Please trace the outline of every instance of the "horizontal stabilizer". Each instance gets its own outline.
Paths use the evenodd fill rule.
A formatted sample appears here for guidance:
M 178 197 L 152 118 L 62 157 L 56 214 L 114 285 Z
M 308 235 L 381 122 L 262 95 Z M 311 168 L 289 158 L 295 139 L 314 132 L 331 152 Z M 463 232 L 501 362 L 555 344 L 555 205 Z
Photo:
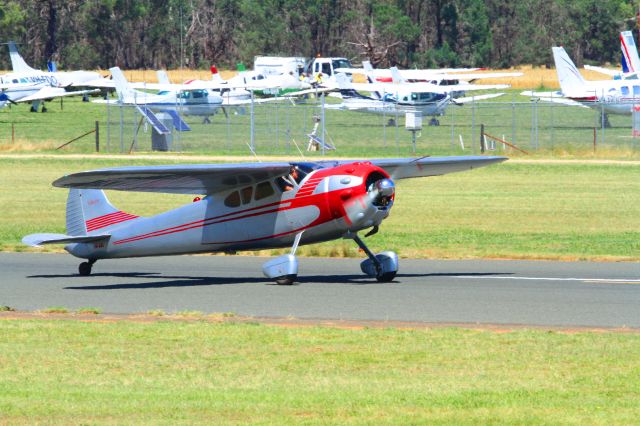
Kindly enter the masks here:
M 171 133 L 170 131 L 158 118 L 150 109 L 144 106 L 136 106 L 136 108 L 147 120 L 156 131 L 161 134 L 167 134 Z
M 109 238 L 110 234 L 95 235 L 73 236 L 63 234 L 45 233 L 40 234 L 31 234 L 26 236 L 21 240 L 24 244 L 35 247 L 41 246 L 43 244 L 57 244 L 80 243 L 84 243 L 104 240 Z
M 191 129 L 187 123 L 183 120 L 175 110 L 163 110 L 166 114 L 170 115 L 172 119 L 172 123 L 174 127 L 177 131 L 191 131 Z

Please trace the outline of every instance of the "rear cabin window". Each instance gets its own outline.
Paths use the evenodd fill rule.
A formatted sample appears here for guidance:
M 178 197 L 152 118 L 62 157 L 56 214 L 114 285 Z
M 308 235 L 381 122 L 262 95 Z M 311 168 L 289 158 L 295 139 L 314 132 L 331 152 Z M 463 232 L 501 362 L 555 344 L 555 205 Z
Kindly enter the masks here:
M 254 187 L 250 186 L 242 189 L 240 191 L 242 202 L 244 204 L 251 202 L 253 194 L 253 188 Z
M 260 200 L 264 198 L 266 198 L 274 194 L 275 192 L 273 188 L 269 182 L 261 182 L 263 183 L 259 183 L 256 187 L 255 196 L 255 201 Z
M 240 206 L 240 196 L 238 191 L 234 191 L 234 192 L 228 195 L 224 201 L 225 206 L 233 208 L 233 207 L 237 207 Z

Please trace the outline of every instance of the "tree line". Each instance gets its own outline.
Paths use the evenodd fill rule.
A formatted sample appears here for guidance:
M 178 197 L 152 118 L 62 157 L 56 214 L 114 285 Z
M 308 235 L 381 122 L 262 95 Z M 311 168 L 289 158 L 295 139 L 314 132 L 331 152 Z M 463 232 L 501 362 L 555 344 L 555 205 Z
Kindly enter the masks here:
M 54 60 L 63 69 L 103 69 L 116 65 L 126 69 L 153 68 L 206 68 L 213 64 L 223 67 L 234 67 L 240 62 L 251 66 L 255 55 L 314 56 L 344 56 L 356 62 L 369 58 L 376 67 L 396 65 L 403 68 L 426 67 L 479 66 L 501 68 L 524 64 L 552 65 L 551 45 L 563 45 L 577 63 L 618 63 L 620 59 L 619 31 L 638 28 L 635 2 L 626 0 L 258 0 L 0 0 L 0 41 L 16 40 L 28 64 L 43 69 L 48 60 Z M 0 51 L 0 69 L 10 69 L 9 56 Z

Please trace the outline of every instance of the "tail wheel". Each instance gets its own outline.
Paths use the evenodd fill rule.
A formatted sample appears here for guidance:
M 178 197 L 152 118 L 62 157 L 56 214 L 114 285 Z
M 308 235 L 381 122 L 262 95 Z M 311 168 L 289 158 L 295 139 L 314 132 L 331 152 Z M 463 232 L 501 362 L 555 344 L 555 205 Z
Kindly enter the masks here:
M 79 266 L 78 270 L 80 275 L 83 276 L 89 276 L 91 273 L 92 268 L 92 264 L 88 262 L 82 262 Z
M 397 271 L 389 271 L 391 272 L 387 272 L 377 275 L 376 278 L 378 282 L 391 282 L 395 277 L 397 273 Z

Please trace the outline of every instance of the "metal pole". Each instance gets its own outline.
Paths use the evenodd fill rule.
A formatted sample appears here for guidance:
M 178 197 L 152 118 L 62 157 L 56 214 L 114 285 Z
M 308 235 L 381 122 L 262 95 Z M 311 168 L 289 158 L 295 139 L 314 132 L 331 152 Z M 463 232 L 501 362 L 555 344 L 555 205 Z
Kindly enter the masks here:
M 472 99 L 472 123 L 471 136 L 472 134 L 471 141 L 472 141 L 473 136 L 475 133 L 475 126 L 476 108 L 475 101 L 476 100 Z M 471 143 L 473 152 L 473 154 L 476 154 L 476 149 L 475 144 Z
M 255 130 L 254 125 L 255 127 L 254 118 L 254 94 L 253 90 L 250 91 L 251 95 L 250 114 L 250 145 L 252 153 L 256 152 L 255 151 Z
M 96 152 L 98 152 L 100 151 L 99 142 L 99 121 L 96 120 L 95 123 L 95 140 Z
M 511 128 L 512 133 L 511 138 L 511 142 L 516 145 L 516 118 L 515 114 L 516 110 L 515 99 L 515 94 L 512 94 L 512 130 Z
M 120 108 L 120 141 L 121 153 L 125 153 L 124 140 L 124 134 L 123 136 L 124 130 L 124 113 L 123 109 L 124 107 L 121 103 Z
M 323 91 L 322 96 L 322 111 L 321 115 L 322 123 L 322 144 L 321 148 L 322 152 L 322 156 L 325 156 L 325 140 L 326 136 L 325 129 L 325 94 Z

